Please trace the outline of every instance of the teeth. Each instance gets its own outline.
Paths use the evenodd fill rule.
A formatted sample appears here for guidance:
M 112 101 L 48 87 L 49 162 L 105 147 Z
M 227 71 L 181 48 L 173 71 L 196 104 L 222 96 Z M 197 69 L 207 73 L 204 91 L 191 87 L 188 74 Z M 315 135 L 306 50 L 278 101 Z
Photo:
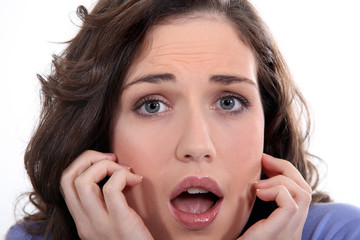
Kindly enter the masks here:
M 190 188 L 185 191 L 188 192 L 190 194 L 197 194 L 206 193 L 210 192 L 206 190 L 201 188 Z

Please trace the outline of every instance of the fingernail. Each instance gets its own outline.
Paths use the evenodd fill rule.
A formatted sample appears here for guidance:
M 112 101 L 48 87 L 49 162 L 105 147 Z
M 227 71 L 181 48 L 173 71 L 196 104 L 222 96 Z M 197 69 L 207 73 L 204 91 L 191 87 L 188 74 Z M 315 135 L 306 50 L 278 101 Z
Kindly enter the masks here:
M 143 179 L 143 176 L 136 174 L 132 167 L 127 167 L 129 171 L 130 172 L 136 176 L 141 179 Z
M 142 180 L 143 180 L 143 176 L 135 174 L 135 176 L 136 176 Z

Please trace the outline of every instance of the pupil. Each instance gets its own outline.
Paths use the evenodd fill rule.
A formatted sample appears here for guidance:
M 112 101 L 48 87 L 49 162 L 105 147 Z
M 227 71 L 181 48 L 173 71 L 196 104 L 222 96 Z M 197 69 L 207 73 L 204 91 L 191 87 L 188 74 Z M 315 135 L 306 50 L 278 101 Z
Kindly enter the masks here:
M 150 113 L 154 113 L 158 112 L 160 108 L 160 104 L 156 101 L 150 101 L 152 102 L 148 102 L 145 106 L 146 110 Z
M 234 100 L 231 98 L 224 98 L 226 99 L 222 99 L 221 102 L 221 107 L 224 109 L 228 110 L 233 108 L 235 104 Z

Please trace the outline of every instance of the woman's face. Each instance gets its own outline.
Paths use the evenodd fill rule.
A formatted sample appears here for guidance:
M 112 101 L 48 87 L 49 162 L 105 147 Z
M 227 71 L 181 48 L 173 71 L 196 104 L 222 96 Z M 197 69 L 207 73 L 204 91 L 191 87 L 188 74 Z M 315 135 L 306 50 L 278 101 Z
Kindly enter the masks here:
M 135 187 L 126 188 L 124 193 L 130 206 L 140 215 L 155 239 L 234 239 L 238 236 L 248 219 L 255 199 L 253 183 L 260 178 L 264 128 L 264 116 L 256 76 L 256 62 L 251 50 L 241 41 L 237 32 L 225 18 L 204 14 L 197 17 L 179 19 L 155 27 L 148 35 L 146 47 L 133 64 L 127 76 L 118 112 L 113 121 L 112 150 L 118 157 L 119 163 L 132 167 L 136 173 L 144 177 L 143 182 Z

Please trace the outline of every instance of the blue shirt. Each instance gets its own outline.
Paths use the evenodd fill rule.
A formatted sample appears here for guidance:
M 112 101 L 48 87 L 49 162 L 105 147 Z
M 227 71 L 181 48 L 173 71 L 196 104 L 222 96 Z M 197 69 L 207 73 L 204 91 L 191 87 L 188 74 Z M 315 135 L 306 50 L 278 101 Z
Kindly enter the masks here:
M 302 237 L 303 240 L 360 240 L 360 208 L 350 205 L 346 204 L 332 203 L 320 203 L 311 205 L 307 219 L 304 226 Z
M 332 203 L 319 203 L 317 204 L 312 204 L 310 207 L 307 219 L 305 223 L 302 236 L 302 240 L 360 240 L 360 208 L 348 204 Z M 34 236 L 27 233 L 18 225 L 14 225 L 9 231 L 5 240 L 42 240 L 44 236 Z

